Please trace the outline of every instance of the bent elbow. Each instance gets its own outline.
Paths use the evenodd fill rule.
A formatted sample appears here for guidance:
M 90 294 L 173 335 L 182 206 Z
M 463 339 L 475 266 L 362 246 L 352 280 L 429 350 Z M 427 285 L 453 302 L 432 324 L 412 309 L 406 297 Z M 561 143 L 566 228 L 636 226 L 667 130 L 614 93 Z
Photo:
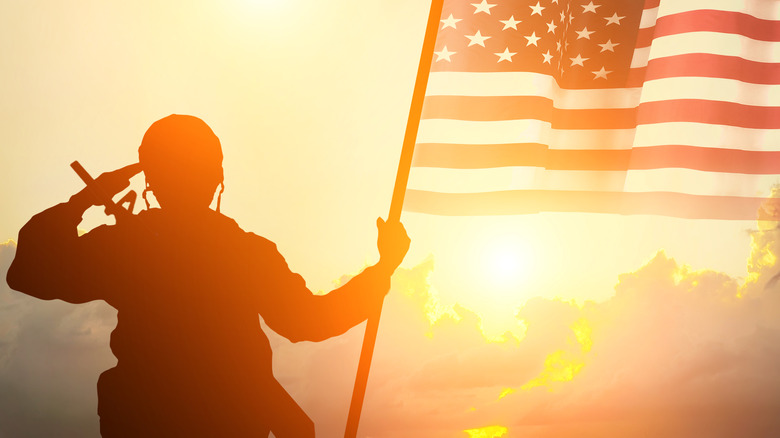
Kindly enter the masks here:
M 9 287 L 14 290 L 18 291 L 23 292 L 25 288 L 25 284 L 24 277 L 22 270 L 18 269 L 18 264 L 14 261 L 9 268 L 6 274 L 6 282 Z
M 41 292 L 47 289 L 40 287 L 37 280 L 40 274 L 35 273 L 28 269 L 24 269 L 21 264 L 14 260 L 6 273 L 6 282 L 9 287 L 14 290 L 44 300 L 51 300 L 56 298 Z

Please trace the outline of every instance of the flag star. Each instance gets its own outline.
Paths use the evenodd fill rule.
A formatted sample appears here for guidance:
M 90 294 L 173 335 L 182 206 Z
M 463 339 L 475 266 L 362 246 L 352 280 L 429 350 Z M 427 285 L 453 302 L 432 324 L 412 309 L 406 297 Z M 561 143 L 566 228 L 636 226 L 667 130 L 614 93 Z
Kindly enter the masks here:
M 532 10 L 533 11 L 531 15 L 537 14 L 541 16 L 542 16 L 542 10 L 546 8 L 541 6 L 539 0 L 535 6 L 529 6 Z
M 558 0 L 552 0 L 552 4 L 558 4 Z
M 437 56 L 436 62 L 443 60 L 446 60 L 447 62 L 451 62 L 450 56 L 457 53 L 458 52 L 452 52 L 448 51 L 446 44 L 443 49 L 441 51 L 435 52 L 434 52 Z
M 534 31 L 531 36 L 523 36 L 528 40 L 526 46 L 528 46 L 533 45 L 538 47 L 537 41 L 542 38 L 536 36 Z
M 522 21 L 516 20 L 515 21 L 513 16 L 512 16 L 507 20 L 498 20 L 503 23 L 504 23 L 504 28 L 501 30 L 505 30 L 511 28 L 517 30 L 517 24 L 521 22 Z
M 547 22 L 548 29 L 548 33 L 555 33 L 555 29 L 557 28 L 557 25 L 554 24 L 554 20 L 551 20 L 548 24 Z
M 475 44 L 477 44 L 483 47 L 485 47 L 484 41 L 491 38 L 490 36 L 485 36 L 481 35 L 480 31 L 478 30 L 475 35 L 469 36 L 470 35 L 466 35 L 464 36 L 470 40 L 470 41 L 468 45 L 469 47 Z
M 462 19 L 455 19 L 451 13 L 448 18 L 440 21 L 445 24 L 442 27 L 442 29 L 449 27 L 456 29 L 456 23 L 460 21 L 462 21 Z
M 613 23 L 619 25 L 620 25 L 620 20 L 626 17 L 624 16 L 618 16 L 617 13 L 614 13 L 613 16 L 609 17 L 602 17 L 607 20 L 607 21 L 606 25 L 613 24 Z
M 509 52 L 508 46 L 503 53 L 495 53 L 495 55 L 499 56 L 499 58 L 497 62 L 500 62 L 505 60 L 509 62 L 512 62 L 512 56 L 516 55 L 516 52 Z
M 586 26 L 580 31 L 575 31 L 578 35 L 577 39 L 585 38 L 586 39 L 590 39 L 590 34 L 594 33 L 596 31 L 588 31 Z
M 569 24 L 571 24 L 572 20 L 573 22 L 574 16 L 570 13 L 568 17 L 569 19 Z
M 577 57 L 569 59 L 572 61 L 571 66 L 577 65 L 582 66 L 583 66 L 584 61 L 588 60 L 590 58 L 582 58 L 580 54 L 578 54 Z
M 562 12 L 560 12 L 560 22 L 564 22 L 565 18 L 565 14 L 562 10 Z
M 584 8 L 583 13 L 590 12 L 596 13 L 596 9 L 602 5 L 594 5 L 594 4 L 591 0 L 590 3 L 587 5 L 580 5 Z
M 474 14 L 476 14 L 480 12 L 484 12 L 490 15 L 490 10 L 491 8 L 496 6 L 496 4 L 489 4 L 488 5 L 487 0 L 482 0 L 482 2 L 477 4 L 470 4 L 476 8 Z
M 600 78 L 607 79 L 607 75 L 613 71 L 606 71 L 604 67 L 603 67 L 598 71 L 591 72 L 595 75 L 594 80 Z
M 560 52 L 562 48 L 562 44 L 560 40 L 559 39 L 556 43 L 557 47 L 557 51 Z
M 551 55 L 549 50 L 547 50 L 547 52 L 541 55 L 545 58 L 544 59 L 543 63 L 546 63 L 551 64 L 551 62 L 550 62 L 553 57 L 553 55 Z
M 606 51 L 614 52 L 614 47 L 620 44 L 621 43 L 612 43 L 610 38 L 606 43 L 602 44 L 596 44 L 602 47 L 600 53 Z

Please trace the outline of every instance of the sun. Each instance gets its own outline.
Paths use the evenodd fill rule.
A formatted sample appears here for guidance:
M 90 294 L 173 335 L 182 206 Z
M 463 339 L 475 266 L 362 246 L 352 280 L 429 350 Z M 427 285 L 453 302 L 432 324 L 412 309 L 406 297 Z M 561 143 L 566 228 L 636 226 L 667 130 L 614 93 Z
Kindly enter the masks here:
M 527 243 L 517 238 L 499 238 L 492 242 L 488 242 L 481 251 L 482 273 L 485 277 L 486 283 L 491 285 L 496 290 L 507 292 L 516 291 L 532 273 L 533 256 Z

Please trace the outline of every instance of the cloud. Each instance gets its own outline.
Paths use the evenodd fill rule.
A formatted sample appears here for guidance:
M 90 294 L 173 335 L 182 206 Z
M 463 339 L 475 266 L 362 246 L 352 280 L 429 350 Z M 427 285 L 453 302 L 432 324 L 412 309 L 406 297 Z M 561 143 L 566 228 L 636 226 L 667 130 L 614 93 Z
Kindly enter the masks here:
M 108 337 L 116 322 L 115 311 L 102 302 L 77 306 L 58 301 L 43 301 L 10 290 L 5 282 L 5 275 L 15 253 L 15 243 L 8 241 L 0 246 L 0 274 L 3 280 L 0 284 L 0 437 L 80 437 L 99 436 L 96 412 L 97 403 L 96 386 L 98 374 L 116 363 L 108 348 Z
M 645 265 L 618 278 L 613 298 L 602 302 L 575 303 L 535 297 L 516 313 L 527 327 L 526 337 L 519 340 L 508 334 L 503 340 L 488 339 L 482 331 L 480 315 L 457 305 L 433 323 L 426 317 L 426 303 L 436 298 L 426 280 L 434 266 L 430 262 L 399 274 L 386 303 L 360 431 L 371 437 L 438 437 L 467 436 L 466 432 L 497 425 L 509 428 L 505 436 L 542 437 L 662 436 L 673 437 L 708 436 L 770 436 L 780 433 L 780 374 L 775 370 L 780 363 L 780 285 L 769 282 L 777 274 L 776 257 L 780 250 L 778 229 L 752 231 L 753 247 L 748 278 L 740 280 L 715 271 L 691 269 L 660 251 Z M 338 403 L 344 403 L 355 371 L 349 364 L 355 363 L 359 337 L 350 332 L 350 345 L 341 344 L 331 357 L 327 343 L 316 346 L 321 379 L 331 376 L 340 382 L 330 390 L 342 394 Z M 322 436 L 339 436 L 345 414 L 344 404 L 338 422 L 331 417 L 339 411 L 325 402 L 306 406 Z M 555 371 L 570 378 L 546 378 L 539 386 L 526 385 L 544 376 L 555 376 Z M 295 381 L 308 381 L 312 375 L 304 373 L 294 375 Z M 284 346 L 277 357 L 281 364 L 288 357 Z M 308 397 L 302 391 L 296 397 Z
M 517 310 L 517 318 L 527 329 L 524 337 L 489 338 L 482 329 L 482 316 L 462 306 L 442 307 L 428 280 L 435 267 L 433 258 L 412 269 L 399 269 L 385 303 L 360 429 L 361 436 L 422 438 L 484 436 L 492 431 L 505 437 L 702 436 L 772 436 L 780 434 L 780 372 L 780 286 L 776 254 L 780 254 L 780 230 L 769 228 L 753 231 L 748 278 L 736 279 L 711 270 L 693 270 L 661 251 L 639 269 L 619 276 L 612 299 L 582 304 L 536 297 Z M 36 300 L 11 291 L 0 286 L 0 436 L 97 436 L 94 386 L 100 372 L 115 363 L 106 343 L 115 322 L 114 311 L 104 304 L 74 305 Z M 340 337 L 317 343 L 292 343 L 270 332 L 276 376 L 316 422 L 318 437 L 342 436 L 364 328 L 362 324 Z M 14 252 L 13 243 L 0 247 L 0 274 L 5 272 Z

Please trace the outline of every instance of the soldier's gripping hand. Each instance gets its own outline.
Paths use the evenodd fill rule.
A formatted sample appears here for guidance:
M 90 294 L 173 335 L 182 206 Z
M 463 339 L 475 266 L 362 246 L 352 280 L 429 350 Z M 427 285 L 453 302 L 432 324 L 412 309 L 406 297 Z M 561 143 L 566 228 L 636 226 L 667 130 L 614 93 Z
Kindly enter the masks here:
M 380 255 L 380 260 L 377 265 L 390 274 L 398 267 L 404 258 L 410 246 L 410 239 L 403 225 L 399 222 L 394 221 L 386 222 L 381 218 L 377 218 L 378 236 L 377 245 Z
M 84 210 L 94 205 L 106 205 L 107 201 L 129 186 L 129 182 L 131 178 L 142 170 L 140 163 L 135 163 L 116 170 L 104 173 L 94 180 L 93 185 L 86 187 L 71 198 L 70 203 Z

